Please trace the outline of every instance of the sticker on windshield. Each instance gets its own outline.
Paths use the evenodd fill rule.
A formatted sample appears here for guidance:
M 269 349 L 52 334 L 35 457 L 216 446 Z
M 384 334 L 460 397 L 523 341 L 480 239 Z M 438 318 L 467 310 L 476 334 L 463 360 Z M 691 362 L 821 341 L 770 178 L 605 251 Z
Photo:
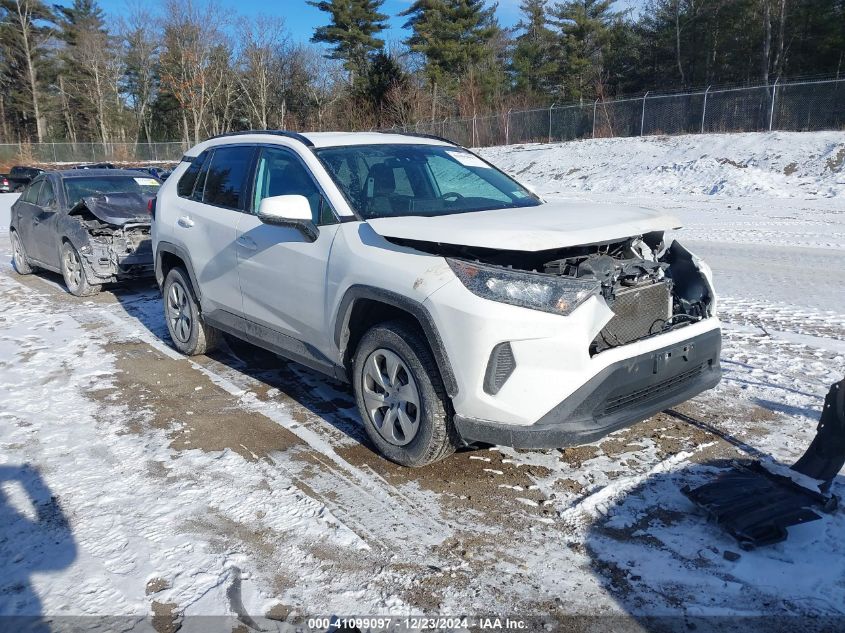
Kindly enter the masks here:
M 490 169 L 490 166 L 478 157 L 472 154 L 464 152 L 445 150 L 447 154 L 456 160 L 461 164 L 468 167 L 472 167 Z
M 145 186 L 158 186 L 161 184 L 156 179 L 152 178 L 137 177 L 133 179 L 138 185 Z

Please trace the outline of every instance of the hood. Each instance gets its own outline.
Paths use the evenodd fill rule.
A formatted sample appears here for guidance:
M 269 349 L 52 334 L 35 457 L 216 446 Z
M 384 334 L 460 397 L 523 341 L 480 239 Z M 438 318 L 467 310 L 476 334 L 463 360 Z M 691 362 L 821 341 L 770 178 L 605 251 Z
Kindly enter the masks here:
M 592 203 L 563 200 L 550 200 L 540 206 L 473 212 L 431 217 L 415 216 L 371 219 L 367 221 L 375 231 L 384 237 L 475 247 L 533 252 L 613 241 L 652 232 L 680 228 L 680 221 L 672 216 L 640 207 L 614 204 Z
M 148 210 L 148 203 L 151 197 L 133 193 L 117 193 L 98 196 L 94 196 L 83 198 L 71 208 L 68 214 L 73 215 L 83 214 L 87 211 L 98 219 L 106 223 L 119 226 L 129 223 L 144 223 L 149 224 L 151 220 Z

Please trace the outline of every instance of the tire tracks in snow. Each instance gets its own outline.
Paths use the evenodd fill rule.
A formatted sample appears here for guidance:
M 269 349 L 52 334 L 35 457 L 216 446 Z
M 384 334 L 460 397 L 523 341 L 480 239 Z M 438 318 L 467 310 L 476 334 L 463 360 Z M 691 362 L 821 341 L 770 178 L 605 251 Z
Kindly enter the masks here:
M 118 336 L 141 341 L 171 359 L 185 362 L 235 399 L 240 409 L 268 418 L 294 435 L 303 445 L 303 451 L 271 454 L 264 468 L 279 468 L 302 486 L 306 494 L 315 494 L 336 518 L 361 537 L 369 547 L 390 552 L 412 548 L 424 559 L 431 556 L 432 549 L 453 535 L 456 526 L 432 514 L 431 502 L 424 506 L 400 491 L 370 469 L 360 468 L 339 455 L 330 438 L 337 431 L 331 424 L 295 401 L 277 402 L 259 395 L 261 384 L 259 380 L 208 357 L 186 358 L 148 329 L 132 311 L 133 298 L 130 293 L 123 294 L 117 302 L 107 301 L 108 295 L 102 295 L 100 300 L 79 302 L 65 293 L 63 288 L 49 278 L 37 277 L 34 284 L 22 283 L 22 287 L 45 298 L 60 311 L 82 322 L 105 321 Z M 306 418 L 308 423 L 297 422 L 292 413 L 296 410 Z M 49 288 L 48 292 L 36 287 L 41 282 Z M 11 275 L 13 271 L 3 270 L 4 274 Z

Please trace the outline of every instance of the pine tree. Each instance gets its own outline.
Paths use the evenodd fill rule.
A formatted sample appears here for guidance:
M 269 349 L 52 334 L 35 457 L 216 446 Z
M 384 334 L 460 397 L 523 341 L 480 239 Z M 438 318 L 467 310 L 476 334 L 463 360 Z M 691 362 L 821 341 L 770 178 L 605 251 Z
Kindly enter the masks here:
M 2 48 L 4 63 L 0 71 L 4 76 L 4 81 L 10 88 L 9 100 L 4 106 L 13 117 L 13 126 L 21 132 L 17 140 L 29 140 L 33 131 L 38 142 L 44 141 L 47 133 L 46 111 L 42 104 L 43 99 L 41 74 L 51 62 L 47 46 L 51 32 L 50 26 L 54 19 L 53 12 L 40 0 L 0 0 L 0 44 Z
M 330 58 L 340 60 L 344 63 L 344 67 L 355 77 L 359 77 L 365 73 L 370 60 L 374 53 L 383 49 L 384 41 L 375 36 L 386 28 L 386 20 L 388 16 L 379 12 L 385 0 L 307 0 L 309 4 L 330 15 L 330 24 L 316 28 L 311 42 L 329 44 L 331 48 Z
M 98 32 L 104 34 L 108 34 L 104 13 L 95 0 L 74 0 L 72 5 L 68 7 L 59 5 L 55 7 L 57 13 L 60 39 L 69 47 L 78 45 L 82 33 L 91 33 Z
M 427 76 L 432 83 L 437 84 L 458 78 L 491 54 L 491 41 L 499 31 L 495 16 L 495 5 L 487 7 L 484 0 L 415 0 L 411 6 L 399 15 L 409 18 L 404 27 L 412 29 L 412 35 L 406 42 L 412 51 L 422 54 L 425 58 Z
M 523 0 L 520 7 L 523 16 L 516 28 L 522 32 L 516 37 L 512 55 L 511 67 L 516 91 L 530 95 L 542 95 L 549 96 L 552 92 L 552 88 L 556 66 L 553 56 L 555 34 L 548 28 L 547 9 L 548 0 Z
M 591 98 L 600 90 L 600 86 L 604 79 L 604 60 L 611 37 L 611 28 L 614 21 L 618 20 L 621 14 L 612 10 L 613 0 L 568 0 L 556 4 L 551 13 L 551 23 L 559 28 L 561 34 L 559 60 L 561 74 L 560 81 L 566 91 L 566 96 L 574 99 Z

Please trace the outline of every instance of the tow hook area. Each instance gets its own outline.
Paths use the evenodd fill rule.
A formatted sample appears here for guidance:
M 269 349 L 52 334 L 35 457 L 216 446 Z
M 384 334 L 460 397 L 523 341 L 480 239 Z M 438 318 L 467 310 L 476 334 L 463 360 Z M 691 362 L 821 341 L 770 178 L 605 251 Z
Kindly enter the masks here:
M 839 498 L 829 492 L 833 480 L 845 463 L 845 380 L 832 385 L 825 401 L 816 436 L 805 454 L 791 468 L 769 461 L 759 460 L 734 465 L 732 469 L 715 477 L 713 481 L 696 488 L 682 487 L 681 492 L 701 508 L 739 542 L 740 549 L 746 550 L 783 541 L 788 537 L 787 527 L 821 519 L 816 510 L 830 514 L 838 508 Z

